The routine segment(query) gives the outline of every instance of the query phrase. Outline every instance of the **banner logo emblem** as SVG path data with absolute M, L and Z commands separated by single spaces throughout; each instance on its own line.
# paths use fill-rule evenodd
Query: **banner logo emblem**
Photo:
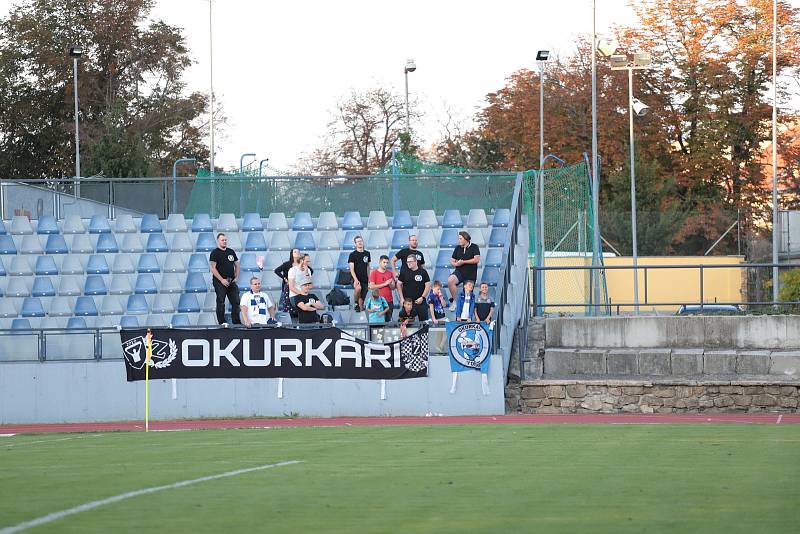
M 150 363 L 150 367 L 163 368 L 167 367 L 176 359 L 178 350 L 173 338 L 166 342 L 152 338 L 152 359 Z M 144 335 L 127 340 L 122 344 L 123 354 L 129 366 L 135 369 L 141 369 L 144 367 L 146 358 L 146 340 Z
M 489 355 L 490 347 L 490 341 L 486 332 L 479 323 L 469 323 L 454 328 L 449 337 L 449 346 L 452 357 L 461 365 L 474 369 L 479 369 Z

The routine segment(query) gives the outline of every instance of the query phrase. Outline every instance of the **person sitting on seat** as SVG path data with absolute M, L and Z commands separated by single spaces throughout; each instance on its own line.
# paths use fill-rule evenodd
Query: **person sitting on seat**
M 268 294 L 261 291 L 261 283 L 258 277 L 253 276 L 250 280 L 250 286 L 249 290 L 243 293 L 240 301 L 241 315 L 242 322 L 248 329 L 255 325 L 261 325 L 276 324 L 275 315 L 275 306 Z
M 463 285 L 463 290 L 458 295 L 455 312 L 455 320 L 461 322 L 469 322 L 473 320 L 475 304 L 475 297 L 473 292 L 474 286 L 474 282 L 471 280 L 466 280 Z
M 320 317 L 317 311 L 326 308 L 321 300 L 314 294 L 310 292 L 312 286 L 312 282 L 305 282 L 300 287 L 300 292 L 295 298 L 295 305 L 298 311 L 298 319 L 300 324 L 308 324 L 320 322 Z

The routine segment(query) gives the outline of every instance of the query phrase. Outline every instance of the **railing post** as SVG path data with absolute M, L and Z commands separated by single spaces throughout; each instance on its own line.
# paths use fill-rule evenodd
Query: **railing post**
M 702 314 L 704 305 L 704 268 L 701 264 L 699 268 L 700 276 L 700 310 Z
M 643 267 L 644 275 L 644 303 L 647 304 L 648 302 L 648 271 L 647 266 Z
M 45 334 L 43 330 L 39 330 L 37 338 L 38 340 L 38 361 L 42 362 L 46 361 L 46 341 Z

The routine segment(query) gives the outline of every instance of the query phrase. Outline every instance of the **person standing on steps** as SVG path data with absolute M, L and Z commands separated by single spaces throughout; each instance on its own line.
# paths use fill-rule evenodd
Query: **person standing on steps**
M 227 298 L 231 306 L 231 322 L 236 325 L 241 324 L 239 315 L 240 305 L 239 289 L 237 283 L 240 272 L 239 261 L 235 251 L 227 247 L 227 236 L 220 232 L 217 236 L 217 248 L 211 251 L 209 259 L 212 278 L 212 283 L 216 296 L 216 316 L 219 325 L 225 324 L 225 299 Z

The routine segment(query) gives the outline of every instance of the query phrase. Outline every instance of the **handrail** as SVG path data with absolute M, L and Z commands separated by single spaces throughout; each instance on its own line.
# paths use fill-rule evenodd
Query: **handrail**
M 497 297 L 497 313 L 495 327 L 493 330 L 493 347 L 497 350 L 501 337 L 502 326 L 505 313 L 505 305 L 507 293 L 511 280 L 511 272 L 513 265 L 513 254 L 518 238 L 519 226 L 521 222 L 521 196 L 523 192 L 523 173 L 517 173 L 510 212 L 511 217 L 509 222 L 511 232 L 510 239 L 503 245 L 502 260 L 500 270 L 502 274 L 502 284 L 499 284 L 499 291 Z

